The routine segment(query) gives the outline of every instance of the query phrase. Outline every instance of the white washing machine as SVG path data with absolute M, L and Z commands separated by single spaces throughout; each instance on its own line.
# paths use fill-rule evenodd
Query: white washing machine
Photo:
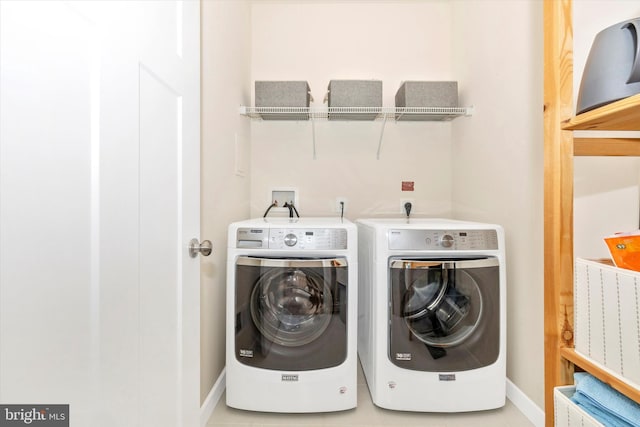
M 492 409 L 504 406 L 506 390 L 506 281 L 503 230 L 501 226 L 441 219 L 365 219 L 357 221 L 359 241 L 359 326 L 358 351 L 373 402 L 380 407 L 397 410 L 431 412 L 460 412 Z
M 246 410 L 291 413 L 340 411 L 357 407 L 357 229 L 354 223 L 336 218 L 261 218 L 231 224 L 228 229 L 226 371 L 226 402 L 228 406 Z

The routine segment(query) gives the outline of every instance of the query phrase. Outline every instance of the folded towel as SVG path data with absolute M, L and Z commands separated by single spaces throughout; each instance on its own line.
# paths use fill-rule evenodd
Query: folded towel
M 606 426 L 617 427 L 640 427 L 640 406 L 633 401 L 587 373 L 574 373 L 574 379 L 576 386 L 576 391 L 571 400 L 583 408 L 584 410 Z
M 610 427 L 632 427 L 633 425 L 628 423 L 612 414 L 608 410 L 603 410 L 600 406 L 593 404 L 589 397 L 576 393 L 572 396 L 571 400 L 593 418 L 605 426 Z

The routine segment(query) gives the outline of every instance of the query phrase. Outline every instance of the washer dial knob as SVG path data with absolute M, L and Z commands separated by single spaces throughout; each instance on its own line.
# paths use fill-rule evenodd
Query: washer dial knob
M 297 236 L 294 234 L 288 234 L 284 236 L 284 244 L 290 247 L 295 246 L 297 242 Z
M 441 243 L 443 247 L 449 248 L 453 246 L 454 242 L 454 237 L 448 234 L 446 234 L 442 236 Z

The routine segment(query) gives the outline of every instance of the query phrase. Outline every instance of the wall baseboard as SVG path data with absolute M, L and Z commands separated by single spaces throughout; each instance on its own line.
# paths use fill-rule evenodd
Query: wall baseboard
M 541 409 L 524 393 L 514 384 L 508 379 L 506 381 L 506 393 L 507 397 L 525 416 L 536 427 L 544 427 L 545 423 L 545 412 Z
M 201 407 L 200 422 L 200 427 L 205 427 L 221 397 L 225 390 L 226 386 L 226 369 L 223 369 L 220 375 L 205 399 Z

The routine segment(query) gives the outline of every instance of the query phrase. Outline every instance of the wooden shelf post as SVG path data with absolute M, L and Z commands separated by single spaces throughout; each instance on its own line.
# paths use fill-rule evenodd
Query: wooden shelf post
M 561 358 L 560 348 L 566 346 L 567 338 L 572 341 L 573 298 L 572 294 L 573 272 L 573 242 L 572 238 L 573 196 L 573 142 L 571 132 L 561 130 L 562 122 L 573 115 L 573 52 L 572 7 L 570 0 L 544 0 L 544 9 L 544 205 L 544 312 L 545 350 L 545 426 L 550 427 L 554 426 L 553 386 L 572 383 L 570 368 Z

